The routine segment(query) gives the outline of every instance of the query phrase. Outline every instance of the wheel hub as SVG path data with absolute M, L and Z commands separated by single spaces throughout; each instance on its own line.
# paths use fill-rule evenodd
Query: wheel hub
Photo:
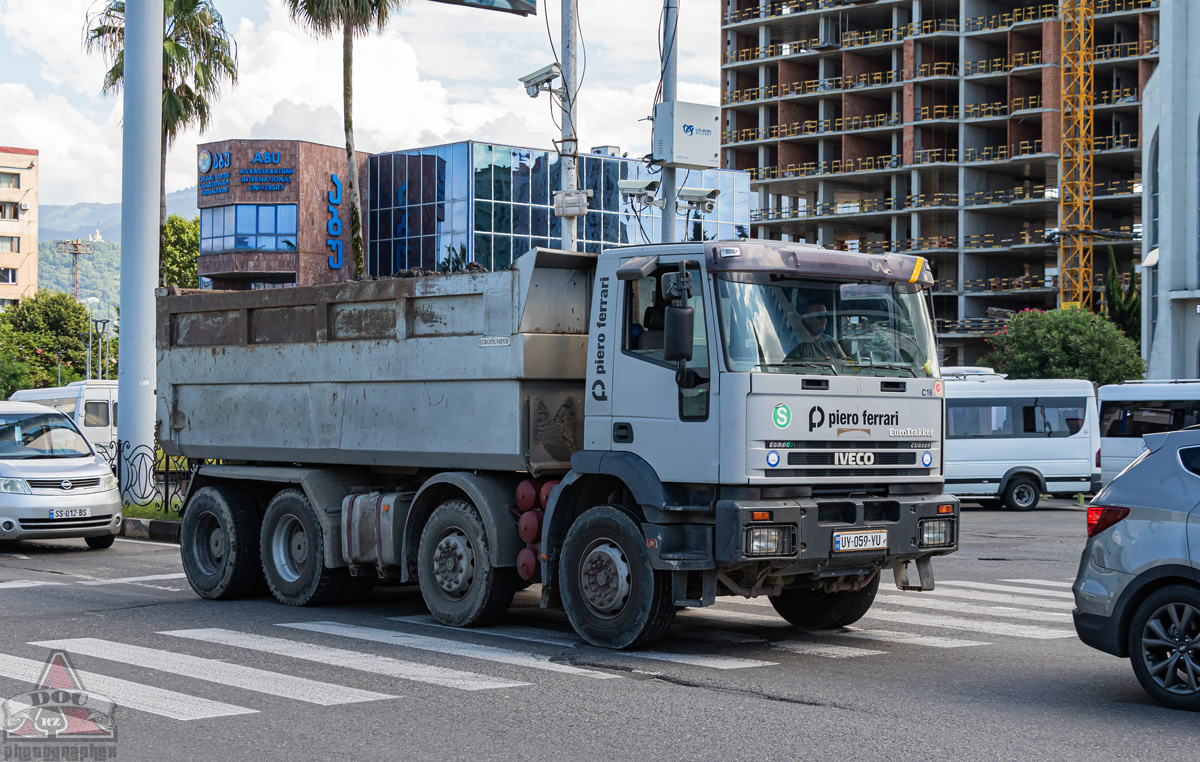
M 474 553 L 466 536 L 460 532 L 454 531 L 439 540 L 433 555 L 434 576 L 440 589 L 453 597 L 462 597 L 468 592 L 472 583 L 475 569 Z
M 620 549 L 608 541 L 591 549 L 585 556 L 581 564 L 581 580 L 584 598 L 589 606 L 599 613 L 611 615 L 616 614 L 625 606 L 631 589 L 629 567 Z
M 209 551 L 213 560 L 219 563 L 224 556 L 225 548 L 225 536 L 223 531 L 219 525 L 212 529 L 208 538 Z
M 1195 652 L 1195 641 L 1200 634 L 1200 610 L 1186 603 L 1170 603 L 1161 607 L 1147 620 L 1142 637 L 1142 659 L 1152 679 L 1165 690 L 1181 695 L 1191 695 L 1200 692 L 1200 659 Z
M 271 541 L 272 559 L 275 571 L 284 581 L 291 583 L 297 582 L 304 574 L 307 566 L 310 548 L 308 538 L 303 525 L 294 515 L 283 515 L 275 525 L 271 533 Z

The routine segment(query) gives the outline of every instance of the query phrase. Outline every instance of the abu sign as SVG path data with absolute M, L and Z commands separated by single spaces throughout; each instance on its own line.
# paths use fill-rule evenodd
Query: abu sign
M 527 15 L 536 15 L 536 0 L 435 0 L 433 1 L 470 7 Z

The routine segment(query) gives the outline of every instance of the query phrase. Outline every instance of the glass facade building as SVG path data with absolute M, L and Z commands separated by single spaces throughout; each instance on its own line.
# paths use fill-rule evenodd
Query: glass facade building
M 553 193 L 561 187 L 561 161 L 557 152 L 473 142 L 463 142 L 444 146 L 371 155 L 367 162 L 367 272 L 383 277 L 401 269 L 457 269 L 472 261 L 492 270 L 508 268 L 513 259 L 536 247 L 560 247 L 563 221 L 553 214 Z M 657 208 L 636 208 L 619 194 L 619 180 L 658 178 L 641 160 L 589 153 L 579 159 L 579 185 L 592 191 L 588 214 L 576 221 L 581 250 L 597 254 L 607 246 L 658 242 L 663 215 Z M 749 236 L 750 206 L 749 175 L 743 171 L 715 170 L 680 171 L 680 187 L 718 188 L 721 192 L 713 214 L 681 213 L 676 216 L 676 240 L 738 239 Z

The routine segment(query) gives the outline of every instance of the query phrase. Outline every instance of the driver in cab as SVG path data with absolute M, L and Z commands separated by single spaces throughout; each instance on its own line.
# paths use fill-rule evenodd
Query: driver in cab
M 828 332 L 829 317 L 825 305 L 818 303 L 810 303 L 803 309 L 802 316 L 803 329 L 800 336 L 800 343 L 796 350 L 801 360 L 812 361 L 823 361 L 837 359 L 845 359 L 847 356 L 840 346 Z

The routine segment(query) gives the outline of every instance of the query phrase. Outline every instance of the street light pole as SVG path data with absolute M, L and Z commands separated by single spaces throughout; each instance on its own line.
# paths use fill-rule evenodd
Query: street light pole
M 678 72 L 678 44 L 679 0 L 664 0 L 664 28 L 662 45 L 663 55 L 661 65 L 662 69 L 663 103 L 670 103 L 677 100 Z M 668 166 L 662 168 L 661 181 L 662 199 L 664 203 L 660 239 L 664 243 L 672 243 L 676 240 L 677 200 L 678 193 L 676 168 Z
M 562 27 L 561 36 L 562 56 L 560 66 L 563 86 L 562 99 L 562 141 L 560 149 L 564 206 L 578 188 L 577 160 L 578 152 L 578 137 L 576 133 L 578 114 L 576 106 L 577 87 L 577 28 L 578 0 L 562 0 Z M 563 251 L 577 251 L 577 217 L 572 214 L 561 217 L 562 247 Z

